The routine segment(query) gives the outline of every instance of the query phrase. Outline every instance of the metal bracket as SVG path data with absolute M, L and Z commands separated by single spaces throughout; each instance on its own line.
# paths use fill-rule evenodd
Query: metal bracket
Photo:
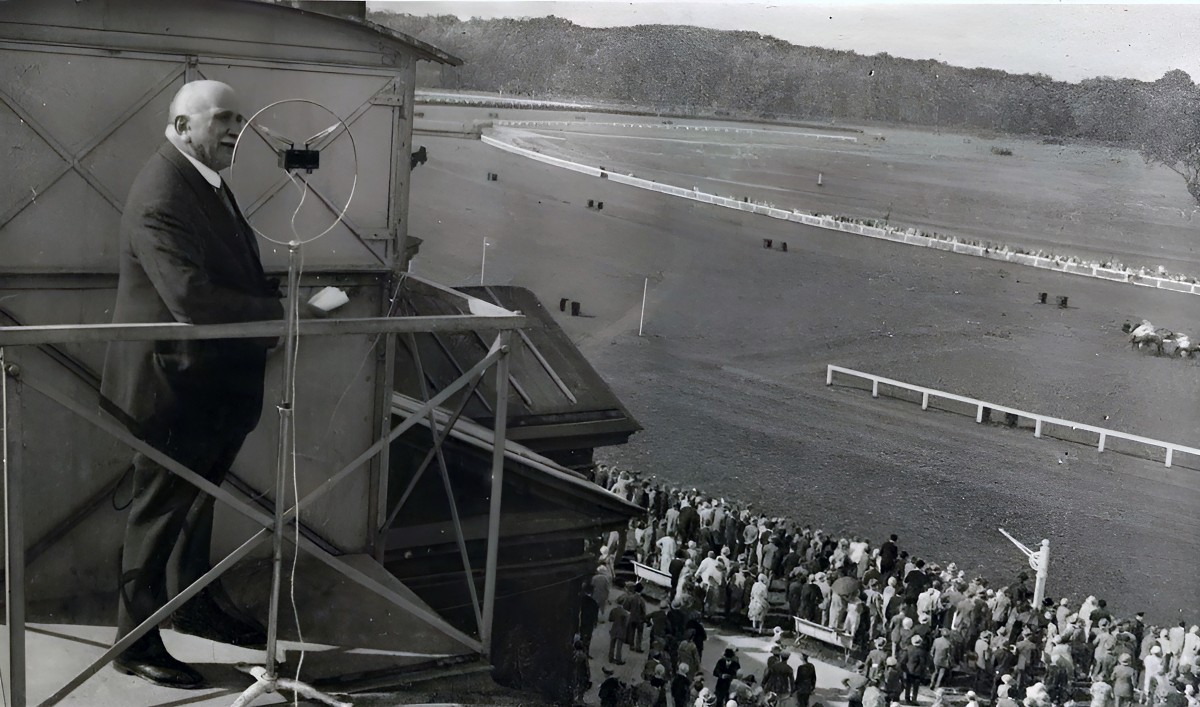
M 405 106 L 405 98 L 403 95 L 391 93 L 377 93 L 369 101 L 371 105 L 399 107 L 402 108 Z

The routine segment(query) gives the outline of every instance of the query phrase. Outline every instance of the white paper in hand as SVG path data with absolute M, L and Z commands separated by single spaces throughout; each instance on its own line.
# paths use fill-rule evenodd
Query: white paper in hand
M 346 292 L 337 287 L 327 286 L 315 294 L 309 301 L 310 305 L 325 312 L 329 312 L 342 306 L 348 302 L 349 298 Z

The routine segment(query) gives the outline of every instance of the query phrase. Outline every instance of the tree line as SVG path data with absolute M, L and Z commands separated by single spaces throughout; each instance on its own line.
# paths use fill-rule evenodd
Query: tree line
M 686 114 L 726 114 L 756 118 L 885 123 L 1094 141 L 1138 149 L 1149 160 L 1162 163 L 1181 175 L 1200 204 L 1200 90 L 1185 71 L 1173 70 L 1153 82 L 1099 76 L 1074 83 L 1056 80 L 1044 74 L 1015 74 L 993 69 L 956 67 L 936 60 L 910 60 L 881 53 L 868 57 L 854 52 L 801 46 L 754 32 L 657 25 L 589 29 L 560 18 L 460 20 L 451 15 L 419 17 L 387 12 L 372 12 L 369 19 L 426 41 L 464 59 L 462 67 L 441 67 L 422 74 L 423 85 L 441 88 L 501 92 L 509 94 L 619 102 Z

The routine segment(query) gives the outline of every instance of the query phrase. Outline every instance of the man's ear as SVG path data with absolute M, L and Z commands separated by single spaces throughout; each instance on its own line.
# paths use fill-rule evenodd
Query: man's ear
M 186 132 L 188 125 L 188 119 L 186 115 L 179 115 L 174 118 L 173 126 L 177 133 L 178 134 L 182 135 Z

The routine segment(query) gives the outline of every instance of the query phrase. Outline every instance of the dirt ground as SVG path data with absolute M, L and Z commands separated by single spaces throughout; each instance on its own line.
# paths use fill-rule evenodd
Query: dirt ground
M 1154 357 L 1128 348 L 1120 329 L 1123 321 L 1145 317 L 1174 329 L 1200 332 L 1200 309 L 1190 296 L 1064 275 L 814 229 L 638 190 L 546 166 L 467 140 L 416 135 L 413 143 L 427 145 L 431 161 L 414 172 L 410 231 L 425 240 L 415 271 L 450 284 L 478 283 L 483 238 L 488 238 L 486 281 L 527 286 L 548 303 L 565 296 L 581 302 L 585 317 L 558 319 L 646 429 L 625 446 L 599 451 L 600 457 L 838 532 L 859 533 L 877 542 L 893 531 L 911 552 L 1007 583 L 1025 560 L 995 529 L 1002 526 L 1032 546 L 1045 536 L 1053 543 L 1049 595 L 1104 596 L 1118 614 L 1145 610 L 1152 622 L 1200 619 L 1200 525 L 1200 471 L 1058 441 L 884 398 L 847 386 L 825 387 L 825 366 L 833 363 L 1014 407 L 1195 446 L 1200 370 L 1194 362 Z M 682 164 L 672 183 L 684 184 L 703 168 L 710 146 L 605 139 L 631 161 L 642 151 L 655 170 L 673 169 L 676 148 Z M 977 166 L 963 156 L 930 162 L 928 178 L 952 185 Z M 981 204 L 952 212 L 947 220 L 998 223 L 985 205 L 1003 197 L 997 186 Z M 1017 181 L 1019 194 L 1054 198 L 1051 183 Z M 1042 291 L 1071 296 L 1068 310 L 1035 303 Z M 644 280 L 649 280 L 644 337 L 636 336 Z M 728 159 L 713 147 L 711 174 L 728 174 Z M 1181 258 L 1192 258 L 1182 236 L 1162 236 Z M 773 177 L 760 171 L 749 181 L 787 183 L 787 167 Z M 762 249 L 762 238 L 788 241 L 789 252 Z M 563 152 L 592 148 L 547 138 Z M 587 198 L 605 201 L 603 211 L 585 208 Z M 861 158 L 842 154 L 833 165 Z

